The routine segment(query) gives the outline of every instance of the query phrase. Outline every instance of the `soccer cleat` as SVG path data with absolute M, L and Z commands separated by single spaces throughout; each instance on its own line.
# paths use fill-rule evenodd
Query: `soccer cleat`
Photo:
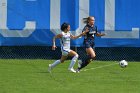
M 51 73 L 52 68 L 51 65 L 52 64 L 49 64 L 48 71 L 49 72 Z
M 72 68 L 67 69 L 71 72 L 76 73 L 76 71 Z
M 78 68 L 80 68 L 82 63 L 82 60 L 78 60 Z
M 77 68 L 76 73 L 80 73 L 80 69 L 78 69 Z

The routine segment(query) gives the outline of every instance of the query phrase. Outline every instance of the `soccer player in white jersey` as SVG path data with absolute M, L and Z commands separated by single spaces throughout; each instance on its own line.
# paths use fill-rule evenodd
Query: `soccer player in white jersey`
M 63 23 L 61 26 L 61 30 L 62 30 L 61 34 L 59 34 L 53 37 L 53 43 L 52 50 L 55 50 L 56 49 L 55 40 L 57 38 L 61 39 L 60 40 L 61 46 L 61 50 L 62 54 L 61 59 L 55 61 L 54 63 L 50 64 L 49 65 L 48 71 L 51 72 L 52 69 L 59 64 L 64 62 L 67 58 L 68 56 L 72 56 L 72 59 L 68 69 L 71 73 L 72 72 L 76 73 L 76 72 L 73 67 L 74 67 L 75 62 L 76 64 L 76 60 L 77 60 L 79 55 L 74 51 L 70 49 L 70 39 L 76 39 L 86 34 L 86 32 L 89 32 L 87 30 L 83 32 L 81 32 L 83 33 L 77 36 L 73 36 L 70 32 L 70 25 L 67 23 Z

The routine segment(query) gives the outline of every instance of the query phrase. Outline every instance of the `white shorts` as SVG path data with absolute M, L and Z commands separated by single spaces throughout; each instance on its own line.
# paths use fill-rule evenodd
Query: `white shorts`
M 62 49 L 61 47 L 61 51 L 63 56 L 67 56 L 71 50 L 69 49 L 65 50 L 67 49 Z

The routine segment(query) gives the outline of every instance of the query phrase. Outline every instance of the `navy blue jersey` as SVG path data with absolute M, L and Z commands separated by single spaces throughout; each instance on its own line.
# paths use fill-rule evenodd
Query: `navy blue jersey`
M 91 27 L 91 26 L 87 24 L 84 28 L 83 31 L 87 30 L 85 29 L 88 28 L 89 32 L 88 31 L 84 37 L 84 39 L 92 39 L 90 38 L 94 39 L 94 37 L 97 32 L 97 26 L 95 26 Z
M 97 26 L 95 26 L 91 27 L 91 26 L 87 24 L 84 28 L 83 31 L 87 30 L 85 29 L 88 28 L 89 32 L 88 31 L 84 37 L 84 44 L 86 48 L 93 47 L 94 47 L 94 37 L 97 32 Z

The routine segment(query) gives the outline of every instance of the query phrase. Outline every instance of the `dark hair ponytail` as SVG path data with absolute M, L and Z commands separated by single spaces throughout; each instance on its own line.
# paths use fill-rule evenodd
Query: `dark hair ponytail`
M 70 24 L 64 22 L 61 26 L 61 30 L 63 31 L 68 28 L 68 27 Z

